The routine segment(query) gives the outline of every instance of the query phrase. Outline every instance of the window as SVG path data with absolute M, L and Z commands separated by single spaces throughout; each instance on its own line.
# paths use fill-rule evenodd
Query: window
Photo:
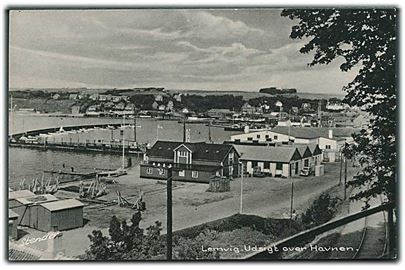
M 247 139 L 248 141 L 252 141 L 253 139 L 253 137 L 248 137 Z
M 152 174 L 153 173 L 153 169 L 151 168 L 147 168 L 147 174 Z
M 179 172 L 179 177 L 184 177 L 185 176 L 185 172 L 186 171 L 182 170 L 180 171 Z
M 309 159 L 305 159 L 304 162 L 304 166 L 307 167 L 309 166 Z
M 270 162 L 264 162 L 264 169 L 270 169 Z
M 266 136 L 265 134 L 265 138 L 268 139 L 269 137 L 268 133 Z
M 252 161 L 252 168 L 257 167 L 258 166 L 258 162 L 256 161 Z
M 278 138 L 278 136 L 276 135 L 274 135 L 274 140 L 277 140 Z
M 231 152 L 229 154 L 229 163 L 232 163 L 234 159 L 234 154 L 235 153 Z
M 192 178 L 198 178 L 198 171 L 192 171 Z
M 160 168 L 158 170 L 159 175 L 164 175 L 164 169 Z
M 282 170 L 283 164 L 281 163 L 276 163 L 276 170 Z
M 326 149 L 331 149 L 331 145 L 326 145 L 326 147 L 325 145 Z
M 258 138 L 256 139 L 260 139 L 260 134 L 259 134 L 255 136 Z
M 189 154 L 185 151 L 180 151 L 178 153 L 180 158 L 181 157 L 187 157 L 188 155 Z

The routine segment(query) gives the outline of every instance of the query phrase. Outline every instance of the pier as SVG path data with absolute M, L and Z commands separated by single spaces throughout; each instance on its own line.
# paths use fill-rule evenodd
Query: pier
M 61 127 L 56 127 L 54 128 L 50 128 L 34 130 L 9 135 L 9 147 L 16 147 L 49 150 L 83 152 L 95 152 L 115 154 L 122 154 L 123 149 L 125 154 L 131 154 L 136 155 L 143 154 L 146 150 L 141 147 L 133 145 L 128 142 L 123 147 L 122 142 L 112 141 L 95 141 L 97 140 L 82 142 L 58 142 L 45 140 L 40 142 L 38 139 L 32 140 L 22 140 L 23 137 L 36 137 L 42 134 L 54 133 L 59 131 Z M 66 126 L 63 127 L 64 132 L 73 131 L 82 129 L 103 128 L 118 128 L 122 126 L 119 122 L 114 124 L 102 124 L 88 125 Z
M 123 149 L 122 145 L 115 144 L 101 143 L 73 143 L 68 142 L 58 143 L 41 143 L 43 144 L 32 142 L 14 141 L 10 141 L 9 144 L 10 147 L 17 147 L 44 150 L 67 151 L 82 152 L 86 153 L 91 152 L 107 153 L 112 154 L 117 154 L 121 155 Z M 124 148 L 125 154 L 130 154 L 135 155 L 144 154 L 145 150 L 129 145 L 125 145 Z

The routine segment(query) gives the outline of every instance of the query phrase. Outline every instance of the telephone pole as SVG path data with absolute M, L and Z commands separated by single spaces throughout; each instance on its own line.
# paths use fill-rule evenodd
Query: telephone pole
M 167 172 L 167 223 L 166 244 L 166 249 L 167 247 L 166 254 L 167 260 L 170 261 L 172 260 L 172 168 L 169 164 L 170 167 L 168 167 Z
M 293 214 L 293 205 L 294 189 L 294 183 L 292 179 L 291 184 L 291 191 L 290 206 L 290 230 L 292 226 Z
M 342 178 L 343 164 L 343 156 L 341 150 L 340 152 L 340 171 L 339 186 L 342 182 Z
M 345 193 L 347 193 L 346 189 L 347 179 L 347 158 L 345 158 L 345 169 L 344 174 L 345 172 L 344 181 L 344 200 L 346 200 L 347 194 Z
M 133 114 L 134 120 L 134 127 L 133 134 L 134 132 L 133 136 L 134 134 L 134 139 L 135 145 L 137 140 L 136 135 L 137 135 L 136 132 L 137 123 L 136 114 L 135 107 L 134 110 L 134 116 Z
M 209 130 L 208 128 L 208 139 L 209 143 L 212 143 L 211 132 L 211 121 L 209 121 L 208 126 Z
M 243 191 L 244 175 L 243 166 L 243 162 L 241 162 L 241 177 L 240 194 L 240 208 L 239 213 L 242 214 L 243 206 Z

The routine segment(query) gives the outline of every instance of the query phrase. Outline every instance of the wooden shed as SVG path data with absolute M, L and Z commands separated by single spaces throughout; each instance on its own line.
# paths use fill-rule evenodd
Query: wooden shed
M 9 204 L 10 209 L 16 205 L 21 205 L 16 200 L 20 198 L 23 198 L 32 197 L 36 195 L 32 192 L 28 190 L 20 190 L 16 191 L 10 191 L 9 194 L 8 198 Z
M 39 205 L 37 214 L 38 218 L 37 229 L 43 231 L 49 231 L 53 230 L 58 231 L 67 230 L 77 228 L 83 226 L 83 210 L 84 204 L 79 201 L 75 199 L 65 199 L 67 200 L 62 200 L 44 203 Z
M 11 210 L 9 210 L 9 214 L 8 229 L 9 238 L 13 239 L 17 239 L 18 237 L 18 229 L 17 224 L 19 215 L 13 211 Z
M 17 213 L 19 216 L 18 221 L 18 225 L 26 226 L 34 228 L 38 228 L 38 209 L 42 203 L 50 202 L 59 200 L 55 196 L 48 194 L 41 195 L 35 195 L 30 197 L 18 198 L 14 199 L 13 201 L 9 201 L 9 205 L 10 209 Z

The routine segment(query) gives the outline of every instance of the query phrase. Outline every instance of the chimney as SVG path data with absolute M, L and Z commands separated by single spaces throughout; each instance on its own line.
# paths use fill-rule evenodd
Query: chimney
M 331 129 L 329 129 L 328 136 L 329 139 L 332 139 L 333 137 L 333 130 Z

